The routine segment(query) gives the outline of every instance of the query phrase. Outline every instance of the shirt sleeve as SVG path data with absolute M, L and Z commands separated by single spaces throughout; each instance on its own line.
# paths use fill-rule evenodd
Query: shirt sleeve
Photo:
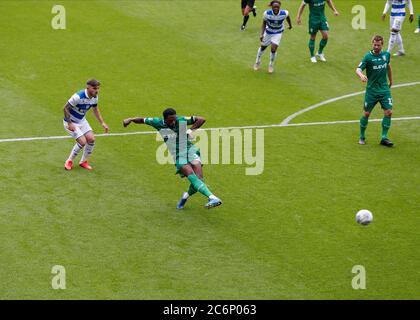
M 186 121 L 187 123 L 187 125 L 191 125 L 195 123 L 196 119 L 195 116 L 185 117 L 186 116 L 180 118 L 181 121 Z
M 263 20 L 266 21 L 267 21 L 267 14 L 266 10 L 263 14 Z
M 78 94 L 76 92 L 68 101 L 68 103 L 74 107 L 79 104 L 80 100 L 80 98 Z
M 413 5 L 411 0 L 408 0 L 408 6 L 410 13 L 410 15 L 413 15 L 414 14 L 414 10 Z
M 162 119 L 158 118 L 145 118 L 144 121 L 144 123 L 153 127 L 156 129 L 157 129 L 161 128 L 159 127 L 160 121 Z
M 367 64 L 367 60 L 366 55 L 362 60 L 358 66 L 358 68 L 362 70 L 362 71 L 366 69 Z
M 387 3 L 386 1 L 384 9 L 383 14 L 386 14 L 390 8 L 392 4 L 392 1 L 391 0 L 387 0 Z
M 287 18 L 289 15 L 289 14 L 288 10 L 284 10 L 284 11 L 286 15 Z

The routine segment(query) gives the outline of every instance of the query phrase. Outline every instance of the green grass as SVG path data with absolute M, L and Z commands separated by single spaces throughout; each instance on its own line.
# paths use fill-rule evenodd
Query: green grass
M 159 165 L 154 158 L 159 143 L 153 135 L 98 137 L 92 160 L 94 170 L 89 173 L 78 168 L 66 173 L 62 167 L 72 145 L 71 139 L 0 143 L 0 299 L 403 299 L 419 299 L 420 274 L 419 237 L 420 128 L 418 120 L 393 122 L 389 137 L 397 144 L 391 149 L 379 146 L 380 122 L 369 123 L 366 147 L 357 145 L 358 123 L 265 129 L 265 158 L 263 175 L 245 176 L 246 165 L 205 165 L 204 173 L 209 186 L 224 202 L 221 207 L 208 211 L 203 208 L 206 198 L 195 195 L 182 212 L 174 207 L 188 184 L 174 175 L 173 165 Z M 325 52 L 328 64 L 310 65 L 307 49 L 307 25 L 295 26 L 283 36 L 274 75 L 266 74 L 268 54 L 264 56 L 263 69 L 256 74 L 252 69 L 257 49 L 262 10 L 266 1 L 256 1 L 260 11 L 257 19 L 251 17 L 246 32 L 238 32 L 241 21 L 239 1 L 191 1 L 61 1 L 67 12 L 67 30 L 53 30 L 50 25 L 53 1 L 0 1 L 0 32 L 4 50 L 0 50 L 0 94 L 2 105 L 0 139 L 25 137 L 65 135 L 62 125 L 62 108 L 67 99 L 92 75 L 102 81 L 100 100 L 101 111 L 113 133 L 150 129 L 142 126 L 121 128 L 121 119 L 130 116 L 158 116 L 166 106 L 173 105 L 180 114 L 205 116 L 207 127 L 277 124 L 292 113 L 324 100 L 365 89 L 353 72 L 369 48 L 371 36 L 379 32 L 388 39 L 388 23 L 380 20 L 382 1 L 364 1 L 368 17 L 367 30 L 354 31 L 351 27 L 351 7 L 359 1 L 335 1 L 341 15 L 334 18 L 328 10 L 332 36 Z M 412 32 L 416 25 L 405 22 L 403 34 L 407 57 L 392 60 L 395 84 L 419 81 L 419 38 Z M 359 119 L 363 100 L 361 95 L 326 105 L 297 117 L 292 123 Z M 419 103 L 420 86 L 393 89 L 395 117 L 420 116 Z M 51 267 L 62 264 L 66 269 L 67 290 L 52 290 Z M 353 265 L 364 265 L 367 273 L 367 290 L 352 290 Z M 373 211 L 375 221 L 367 227 L 356 225 L 354 214 L 363 207 Z M 294 22 L 299 1 L 284 1 L 283 6 L 290 11 Z M 102 129 L 90 113 L 87 119 L 98 134 Z M 372 117 L 381 118 L 381 110 L 377 107 Z

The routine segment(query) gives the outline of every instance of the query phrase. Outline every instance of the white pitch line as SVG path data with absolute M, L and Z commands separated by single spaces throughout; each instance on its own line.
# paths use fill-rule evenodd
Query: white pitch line
M 363 94 L 366 92 L 364 91 L 360 91 L 358 92 L 357 92 L 341 96 L 327 100 L 300 110 L 284 119 L 281 123 L 283 125 L 288 125 L 290 122 L 292 120 L 298 116 L 309 111 L 324 105 L 337 101 L 351 97 Z M 420 83 L 420 82 L 410 82 L 412 83 L 407 83 L 396 85 L 395 85 L 391 88 L 398 88 L 402 87 L 419 85 Z
M 212 131 L 226 129 L 226 130 L 237 129 L 262 129 L 266 128 L 289 127 L 311 126 L 318 125 L 329 125 L 340 124 L 357 123 L 361 120 L 343 120 L 341 121 L 312 122 L 299 123 L 291 124 L 273 124 L 265 125 L 243 126 L 222 127 L 218 128 L 212 128 L 198 129 L 198 131 Z M 18 138 L 0 139 L 0 143 L 29 141 L 44 140 L 72 139 L 74 139 L 70 136 L 46 136 L 44 137 L 36 137 Z M 117 133 L 101 134 L 95 134 L 96 137 L 125 136 L 132 135 L 140 135 L 155 134 L 159 132 L 155 131 L 138 131 L 136 132 Z M 420 120 L 420 116 L 414 116 L 412 117 L 405 117 L 393 118 L 392 121 L 399 121 Z M 369 119 L 369 122 L 378 122 L 382 121 L 382 119 Z

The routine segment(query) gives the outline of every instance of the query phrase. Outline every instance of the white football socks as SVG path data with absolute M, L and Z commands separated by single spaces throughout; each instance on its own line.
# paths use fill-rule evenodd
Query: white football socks
M 258 50 L 257 54 L 256 63 L 256 64 L 260 64 L 261 60 L 261 58 L 264 52 L 265 52 L 265 48 L 263 51 L 261 48 L 261 46 Z
M 94 143 L 87 143 L 85 147 L 81 161 L 81 163 L 87 161 L 93 151 L 94 147 Z
M 393 48 L 397 40 L 397 33 L 391 32 L 391 34 L 388 46 L 388 52 L 392 52 L 391 51 Z
M 404 53 L 403 41 L 400 31 L 397 35 L 396 40 L 400 52 Z
M 82 146 L 78 143 L 76 143 L 73 148 L 69 156 L 68 160 L 74 160 L 79 153 L 83 148 L 83 146 Z
M 270 66 L 273 66 L 274 64 L 275 58 L 276 60 L 277 52 L 270 52 Z

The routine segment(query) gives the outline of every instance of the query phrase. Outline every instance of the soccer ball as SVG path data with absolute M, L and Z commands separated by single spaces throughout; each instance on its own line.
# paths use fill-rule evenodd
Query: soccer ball
M 358 211 L 356 215 L 356 222 L 363 225 L 367 225 L 372 222 L 373 218 L 373 217 L 372 213 L 369 210 L 363 209 L 359 211 Z

